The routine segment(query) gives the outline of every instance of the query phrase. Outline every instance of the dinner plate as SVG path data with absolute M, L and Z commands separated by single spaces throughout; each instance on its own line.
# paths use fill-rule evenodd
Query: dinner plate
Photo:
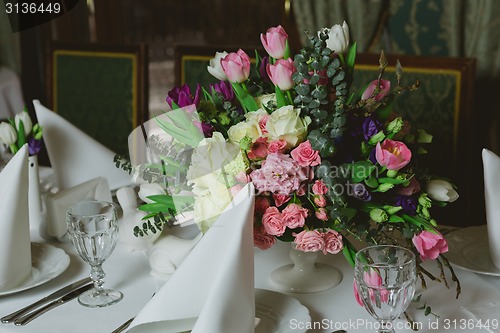
M 449 250 L 445 255 L 448 260 L 455 266 L 475 273 L 496 276 L 500 276 L 500 270 L 492 263 L 489 251 L 489 243 L 488 239 L 487 226 L 470 227 L 456 230 L 449 233 L 444 237 L 448 240 Z
M 31 243 L 32 263 L 32 274 L 20 285 L 9 290 L 0 291 L 0 296 L 3 296 L 19 292 L 36 287 L 53 279 L 66 270 L 71 260 L 64 250 L 58 248 L 48 244 L 36 243 Z
M 297 327 L 308 327 L 307 323 L 311 321 L 309 310 L 296 299 L 290 296 L 280 293 L 268 290 L 260 289 L 255 289 L 256 317 L 260 320 L 255 329 L 255 333 L 283 333 L 292 331 L 291 324 L 296 324 L 292 332 L 299 333 L 307 332 L 307 328 L 301 329 Z

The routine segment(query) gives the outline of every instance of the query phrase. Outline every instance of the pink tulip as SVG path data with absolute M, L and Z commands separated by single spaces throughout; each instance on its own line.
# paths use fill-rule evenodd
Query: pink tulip
M 261 41 L 267 53 L 272 57 L 276 59 L 282 59 L 284 56 L 286 48 L 286 43 L 288 36 L 286 32 L 280 24 L 279 26 L 270 28 L 267 31 L 265 35 L 263 34 L 260 35 Z
M 376 99 L 374 100 L 379 101 L 383 98 L 389 94 L 391 84 L 389 80 L 382 80 L 384 79 L 380 80 L 380 90 L 378 94 L 372 97 L 377 86 L 378 80 L 375 80 L 371 82 L 362 95 L 361 99 L 364 100 L 371 98 Z
M 241 83 L 245 81 L 249 77 L 250 71 L 250 58 L 243 50 L 239 49 L 236 53 L 229 53 L 228 55 L 221 59 L 221 66 L 229 81 L 235 83 Z
M 286 60 L 283 59 L 277 60 L 275 64 L 268 64 L 267 68 L 267 72 L 269 77 L 273 84 L 279 87 L 283 91 L 287 91 L 293 88 L 294 83 L 292 79 L 292 75 L 296 70 L 294 66 L 291 57 Z
M 412 242 L 419 253 L 422 260 L 426 260 L 429 259 L 433 260 L 437 258 L 439 254 L 444 253 L 448 251 L 448 246 L 447 242 L 444 238 L 441 233 L 435 233 L 425 230 L 420 233 L 412 238 Z
M 376 159 L 379 164 L 386 167 L 390 170 L 398 170 L 402 168 L 407 165 L 410 161 L 412 156 L 411 152 L 404 143 L 387 139 L 381 143 L 383 144 L 377 143 L 376 150 Z

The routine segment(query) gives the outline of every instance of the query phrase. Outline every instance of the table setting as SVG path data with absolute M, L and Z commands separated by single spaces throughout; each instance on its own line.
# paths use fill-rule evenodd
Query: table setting
M 487 221 L 480 227 L 452 228 L 433 219 L 432 212 L 459 203 L 459 191 L 451 181 L 420 170 L 418 160 L 432 141 L 432 135 L 414 127 L 392 110 L 391 101 L 399 95 L 417 89 L 419 85 L 403 83 L 404 69 L 396 63 L 397 83 L 384 79 L 387 62 L 382 51 L 379 75 L 360 92 L 349 92 L 350 77 L 355 73 L 356 43 L 350 43 L 348 25 L 344 22 L 310 36 L 310 46 L 291 56 L 285 31 L 281 26 L 270 28 L 259 36 L 267 55 L 257 56 L 254 68 L 246 52 L 218 52 L 206 68 L 220 82 L 209 87 L 177 87 L 166 95 L 171 110 L 145 123 L 129 136 L 130 161 L 117 160 L 114 153 L 37 101 L 33 101 L 38 124 L 22 114 L 0 126 L 0 141 L 12 154 L 0 173 L 0 226 L 0 332 L 229 332 L 281 333 L 286 332 L 500 332 L 500 266 L 498 193 L 500 158 L 486 148 L 483 152 Z M 40 167 L 31 159 L 42 136 L 52 167 Z

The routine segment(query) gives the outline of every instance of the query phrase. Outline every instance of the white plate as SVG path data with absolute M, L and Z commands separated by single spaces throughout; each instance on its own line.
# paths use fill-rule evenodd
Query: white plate
M 301 325 L 299 327 L 306 327 L 311 320 L 308 309 L 296 299 L 290 296 L 276 292 L 262 289 L 255 289 L 256 317 L 260 319 L 259 323 L 255 328 L 255 333 L 281 333 L 290 332 L 292 329 L 290 325 L 291 321 Z M 293 332 L 298 333 L 303 333 L 307 331 L 306 329 L 293 329 Z
M 0 291 L 0 296 L 8 295 L 26 290 L 40 285 L 53 279 L 66 270 L 70 262 L 70 258 L 63 250 L 48 244 L 36 243 L 31 243 L 32 261 L 32 275 L 21 285 L 9 290 Z
M 476 273 L 495 276 L 500 276 L 500 269 L 495 267 L 491 260 L 489 252 L 489 243 L 488 239 L 487 226 L 469 227 L 450 232 L 444 237 L 448 240 L 449 250 L 445 255 L 445 256 L 454 266 Z

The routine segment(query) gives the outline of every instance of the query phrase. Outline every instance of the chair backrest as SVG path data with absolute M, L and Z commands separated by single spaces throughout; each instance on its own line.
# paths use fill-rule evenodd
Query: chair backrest
M 46 68 L 48 81 L 47 86 L 47 94 L 48 104 L 50 108 L 117 154 L 128 155 L 128 135 L 137 127 L 147 120 L 149 116 L 148 107 L 148 62 L 146 45 L 111 45 L 51 42 L 47 47 Z

